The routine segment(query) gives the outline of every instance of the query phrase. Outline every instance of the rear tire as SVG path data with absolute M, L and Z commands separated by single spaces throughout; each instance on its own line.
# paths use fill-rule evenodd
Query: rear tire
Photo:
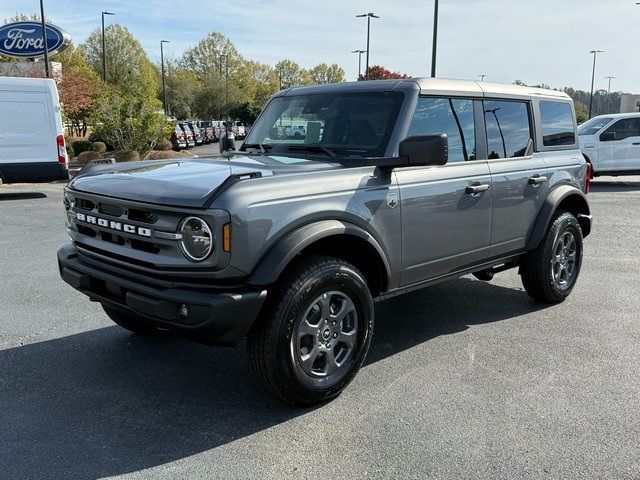
M 548 228 L 545 236 L 538 247 L 524 256 L 522 261 L 520 273 L 525 291 L 533 298 L 538 301 L 548 303 L 558 303 L 564 301 L 571 292 L 578 278 L 582 262 L 583 246 L 583 237 L 579 222 L 571 212 L 559 212 L 555 216 Z
M 340 259 L 324 256 L 306 257 L 284 273 L 281 280 L 274 288 L 264 312 L 248 336 L 248 350 L 252 372 L 258 381 L 277 398 L 288 404 L 309 405 L 328 400 L 339 395 L 354 377 L 361 366 L 369 348 L 373 331 L 374 315 L 372 298 L 363 275 L 352 265 Z
M 151 336 L 159 333 L 158 329 L 150 322 L 142 317 L 135 315 L 127 314 L 113 309 L 103 304 L 102 305 L 104 310 L 111 320 L 121 327 L 139 335 Z

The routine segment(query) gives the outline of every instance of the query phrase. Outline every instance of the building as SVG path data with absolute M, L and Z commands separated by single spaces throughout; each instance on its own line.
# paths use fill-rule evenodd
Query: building
M 620 113 L 629 113 L 640 112 L 640 94 L 622 94 L 620 102 Z

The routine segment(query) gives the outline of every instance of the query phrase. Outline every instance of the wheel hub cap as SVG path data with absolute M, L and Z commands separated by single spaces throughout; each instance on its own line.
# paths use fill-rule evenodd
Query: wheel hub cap
M 358 317 L 354 303 L 345 293 L 338 291 L 332 291 L 323 294 L 316 298 L 298 323 L 295 334 L 292 338 L 292 351 L 296 364 L 309 376 L 316 379 L 326 378 L 337 372 L 340 367 L 351 357 L 356 346 Z
M 556 240 L 553 251 L 552 272 L 554 283 L 561 289 L 569 288 L 577 272 L 577 243 L 574 234 L 568 230 L 560 234 Z

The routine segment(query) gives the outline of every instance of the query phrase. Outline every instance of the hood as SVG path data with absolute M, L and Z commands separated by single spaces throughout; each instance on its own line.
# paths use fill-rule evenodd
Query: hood
M 217 191 L 229 177 L 238 180 L 284 174 L 335 168 L 340 165 L 308 160 L 302 158 L 267 156 L 236 156 L 229 159 L 185 159 L 165 161 L 148 161 L 136 163 L 97 165 L 74 178 L 69 184 L 69 188 L 81 192 L 148 203 L 193 208 L 205 208 L 216 195 Z

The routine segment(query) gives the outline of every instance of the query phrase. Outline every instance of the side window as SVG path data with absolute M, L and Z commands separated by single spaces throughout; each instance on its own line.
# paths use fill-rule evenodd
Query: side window
M 630 137 L 636 137 L 640 136 L 640 118 L 625 118 L 627 119 L 622 119 L 616 122 L 606 130 L 602 134 L 610 133 L 614 134 L 613 140 L 617 141 L 626 139 Z
M 507 158 L 524 156 L 528 142 L 531 137 L 531 129 L 527 103 L 518 101 L 484 101 L 484 114 L 487 132 L 489 159 Z
M 475 126 L 473 104 L 473 99 L 461 99 L 421 97 L 418 102 L 410 130 L 409 135 L 428 135 L 447 134 L 448 140 L 449 163 L 476 160 L 475 143 Z
M 548 101 L 541 101 L 540 105 L 541 121 L 543 137 L 543 146 L 562 146 L 575 144 L 575 138 L 572 108 L 568 103 Z

